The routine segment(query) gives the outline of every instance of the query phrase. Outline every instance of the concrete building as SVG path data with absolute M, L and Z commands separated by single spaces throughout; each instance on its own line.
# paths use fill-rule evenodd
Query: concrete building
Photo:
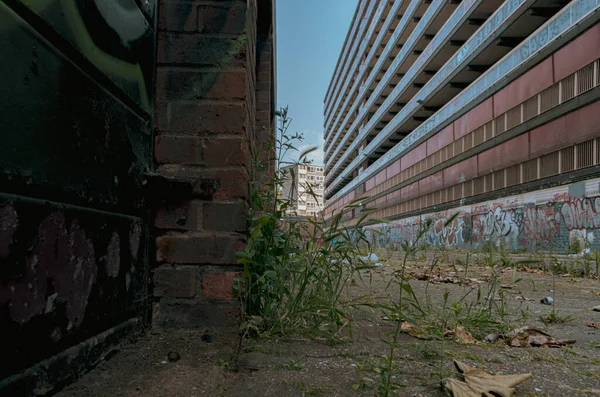
M 293 200 L 293 208 L 287 211 L 289 215 L 312 216 L 316 216 L 323 210 L 323 192 L 324 186 L 323 165 L 308 164 L 297 164 L 281 168 L 285 174 L 282 194 L 285 199 Z M 309 185 L 312 190 L 313 195 L 308 188 Z M 294 175 L 293 179 L 290 175 Z
M 325 217 L 361 196 L 365 206 L 378 208 L 371 216 L 391 221 L 385 224 L 371 224 L 366 227 L 383 231 L 374 242 L 389 246 L 412 236 L 421 216 L 432 218 L 437 223 L 427 237 L 432 244 L 471 247 L 490 241 L 514 249 L 540 248 L 557 251 L 567 251 L 574 239 L 600 249 L 600 194 L 599 190 L 600 136 L 599 68 L 600 48 L 600 0 L 552 0 L 374 1 L 360 0 L 325 98 Z M 444 228 L 446 218 L 459 212 L 452 224 Z

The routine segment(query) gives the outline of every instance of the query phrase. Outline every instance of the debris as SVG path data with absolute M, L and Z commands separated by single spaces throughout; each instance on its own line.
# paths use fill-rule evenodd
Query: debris
M 587 325 L 589 327 L 596 328 L 600 329 L 600 322 L 596 323 L 592 322 L 588 322 Z
M 498 332 L 494 332 L 489 334 L 483 339 L 487 342 L 495 342 L 500 338 L 501 334 Z
M 515 391 L 514 387 L 532 377 L 531 373 L 512 375 L 491 375 L 480 369 L 477 369 L 461 362 L 455 360 L 454 363 L 459 373 L 463 375 L 464 381 L 451 378 L 446 378 L 441 381 L 442 385 L 448 395 L 456 397 L 491 397 L 496 396 L 505 397 L 509 397 L 513 395 Z
M 600 305 L 598 306 L 596 306 L 592 308 L 593 311 L 600 312 Z
M 379 261 L 379 257 L 376 254 L 372 253 L 368 255 L 361 258 L 362 260 L 366 261 L 377 262 Z
M 595 295 L 600 296 L 600 291 L 597 291 L 596 293 L 595 291 Z
M 462 326 L 458 326 L 456 327 L 455 336 L 455 340 L 457 343 L 464 344 L 476 344 L 478 343 L 476 339 Z
M 181 356 L 179 353 L 175 352 L 169 352 L 167 356 L 169 361 L 171 362 L 175 362 L 179 360 L 180 360 Z
M 540 302 L 545 305 L 552 305 L 553 303 L 553 298 L 551 297 L 546 297 L 542 299 L 541 300 Z
M 201 340 L 208 343 L 212 343 L 216 338 L 216 336 L 211 334 L 205 333 L 201 336 Z
M 401 323 L 401 331 L 411 334 L 415 329 L 414 325 L 413 325 L 406 321 L 405 321 Z
M 512 332 L 507 333 L 505 336 L 508 344 L 513 347 L 539 347 L 543 346 L 554 347 L 560 347 L 576 343 L 576 340 L 570 339 L 556 339 L 547 333 L 535 327 L 524 327 Z
M 511 285 L 506 284 L 502 284 L 499 286 L 503 289 L 511 289 L 514 287 Z

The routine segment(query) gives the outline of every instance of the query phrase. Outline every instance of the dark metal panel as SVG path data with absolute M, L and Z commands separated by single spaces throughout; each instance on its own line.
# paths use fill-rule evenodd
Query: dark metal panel
M 49 41 L 88 73 L 90 68 L 96 69 L 108 78 L 123 93 L 148 115 L 152 113 L 154 53 L 155 37 L 156 0 L 3 0 Z M 143 8 L 139 9 L 138 2 Z
M 0 65 L 2 80 L 0 87 L 0 170 L 0 185 L 3 191 L 127 213 L 145 209 L 142 191 L 144 181 L 143 173 L 150 170 L 152 162 L 152 131 L 150 122 L 138 116 L 34 32 L 23 20 L 0 2 L 0 38 L 3 61 Z
M 147 300 L 147 232 L 144 222 L 140 219 L 47 202 L 0 194 L 0 320 L 3 338 L 0 348 L 0 379 L 18 372 L 71 346 L 143 313 Z M 64 368 L 65 373 L 77 373 L 82 369 Z

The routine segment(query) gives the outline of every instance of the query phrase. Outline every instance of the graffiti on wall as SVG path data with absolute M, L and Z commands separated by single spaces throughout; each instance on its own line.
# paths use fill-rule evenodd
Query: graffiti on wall
M 599 190 L 587 191 L 585 195 L 576 197 L 564 192 L 564 186 L 559 193 L 553 194 L 547 190 L 536 192 L 534 196 L 552 198 L 544 200 L 526 202 L 522 196 L 515 196 L 473 205 L 396 221 L 383 225 L 374 225 L 366 227 L 375 238 L 370 239 L 374 245 L 384 247 L 397 244 L 405 240 L 414 241 L 418 232 L 420 223 L 427 219 L 431 219 L 433 225 L 425 237 L 423 242 L 437 246 L 469 248 L 476 248 L 488 242 L 513 250 L 536 248 L 563 252 L 567 250 L 572 239 L 582 239 L 585 244 L 591 245 L 600 244 L 600 240 L 596 236 L 600 237 L 600 194 Z M 594 179 L 593 183 L 577 182 L 578 188 L 572 191 L 585 190 L 585 186 L 598 186 Z M 453 216 L 451 223 L 447 221 Z

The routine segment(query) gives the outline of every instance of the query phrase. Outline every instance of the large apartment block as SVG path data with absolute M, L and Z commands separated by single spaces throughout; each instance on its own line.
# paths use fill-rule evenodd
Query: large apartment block
M 430 217 L 436 223 L 428 238 L 432 244 L 472 247 L 489 241 L 515 249 L 538 247 L 564 252 L 574 240 L 600 248 L 600 101 L 600 0 L 360 0 L 324 100 L 326 217 L 360 197 L 363 206 L 376 208 L 366 229 L 377 229 L 375 244 L 392 245 L 413 235 L 420 219 Z M 445 226 L 445 220 L 458 213 L 452 224 Z M 359 211 L 352 211 L 348 217 L 358 218 Z M 378 225 L 375 218 L 389 221 Z
M 292 202 L 293 206 L 287 211 L 289 215 L 312 216 L 317 216 L 323 209 L 323 192 L 324 186 L 323 165 L 307 164 L 296 164 L 283 168 L 283 198 Z

